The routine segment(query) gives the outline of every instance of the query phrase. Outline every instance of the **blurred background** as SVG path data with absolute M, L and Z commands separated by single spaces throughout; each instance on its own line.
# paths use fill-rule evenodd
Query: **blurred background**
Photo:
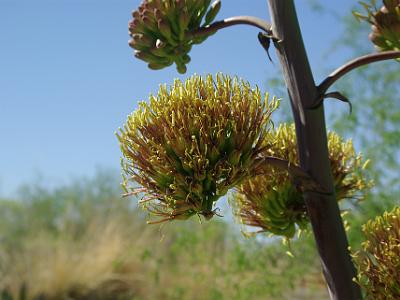
M 282 108 L 274 121 L 291 120 L 286 91 L 282 84 L 280 69 L 273 48 L 271 52 L 273 63 L 269 62 L 264 49 L 257 42 L 257 30 L 246 26 L 237 26 L 221 31 L 191 51 L 192 60 L 185 75 L 179 75 L 173 67 L 157 72 L 149 70 L 144 62 L 135 59 L 127 43 L 129 38 L 127 24 L 140 1 L 70 0 L 1 0 L 0 5 L 0 255 L 0 287 L 5 299 L 59 299 L 326 299 L 327 295 L 311 235 L 306 235 L 292 242 L 291 248 L 294 258 L 289 257 L 279 241 L 266 238 L 250 239 L 242 237 L 239 227 L 234 225 L 226 204 L 222 203 L 223 213 L 229 217 L 201 224 L 196 220 L 156 226 L 145 225 L 146 216 L 136 208 L 135 199 L 121 199 L 119 171 L 120 151 L 114 132 L 125 122 L 127 115 L 136 109 L 138 101 L 146 100 L 150 93 L 156 93 L 160 83 L 172 83 L 174 78 L 186 78 L 194 73 L 202 74 L 222 72 L 238 76 L 282 99 Z M 353 113 L 349 115 L 347 106 L 333 101 L 326 105 L 328 126 L 347 138 L 352 137 L 358 150 L 371 159 L 370 176 L 375 180 L 375 187 L 363 203 L 351 203 L 342 208 L 348 210 L 349 237 L 353 250 L 360 246 L 361 223 L 398 203 L 400 187 L 398 172 L 400 165 L 400 111 L 398 107 L 400 71 L 395 63 L 378 63 L 359 70 L 341 80 L 335 87 L 349 97 L 353 104 Z M 351 58 L 374 51 L 368 39 L 369 27 L 357 22 L 350 12 L 357 6 L 357 1 L 338 1 L 298 0 L 297 5 L 305 43 L 317 83 L 333 70 Z M 269 19 L 266 1 L 223 0 L 220 18 L 238 15 L 252 15 Z

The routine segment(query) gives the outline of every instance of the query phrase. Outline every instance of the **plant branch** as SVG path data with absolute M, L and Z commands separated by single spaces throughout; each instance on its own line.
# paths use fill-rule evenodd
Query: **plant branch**
M 337 69 L 333 72 L 325 79 L 318 86 L 319 96 L 323 96 L 326 92 L 335 82 L 348 73 L 353 70 L 357 68 L 371 63 L 392 59 L 400 58 L 400 51 L 387 51 L 365 55 L 352 60 Z
M 217 21 L 207 26 L 199 28 L 200 29 L 195 30 L 190 33 L 193 37 L 201 36 L 212 33 L 221 29 L 232 26 L 237 25 L 250 25 L 258 28 L 268 33 L 268 34 L 272 34 L 271 29 L 271 25 L 262 19 L 256 17 L 250 16 L 237 16 L 218 21 Z

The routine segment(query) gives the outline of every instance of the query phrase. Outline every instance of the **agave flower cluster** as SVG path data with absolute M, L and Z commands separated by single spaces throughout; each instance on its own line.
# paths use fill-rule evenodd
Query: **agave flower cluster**
M 132 13 L 133 19 L 129 24 L 129 28 L 131 39 L 128 44 L 133 48 L 136 49 L 135 54 L 136 57 L 148 63 L 149 68 L 157 70 L 171 65 L 175 63 L 179 72 L 186 73 L 186 65 L 190 60 L 189 53 L 193 44 L 198 44 L 204 41 L 211 34 L 194 37 L 190 33 L 202 26 L 209 25 L 215 18 L 221 6 L 220 0 L 217 0 L 210 6 L 211 0 L 144 0 L 136 11 Z
M 377 48 L 382 51 L 389 50 L 400 50 L 400 0 L 383 0 L 384 5 L 380 8 L 377 8 L 375 0 L 370 2 L 372 4 L 361 3 L 364 7 L 368 15 L 363 15 L 359 13 L 355 13 L 356 17 L 359 19 L 368 21 L 371 25 L 372 31 L 369 36 L 370 40 L 374 43 Z
M 391 300 L 400 299 L 400 207 L 396 207 L 390 212 L 385 212 L 383 216 L 379 216 L 375 220 L 371 220 L 363 226 L 363 232 L 366 238 L 362 245 L 363 249 L 354 255 L 354 259 L 358 269 L 358 282 L 365 290 L 367 295 L 367 299 L 382 300 Z
M 165 86 L 161 86 L 157 96 L 151 96 L 149 103 L 141 102 L 138 110 L 131 114 L 118 136 L 123 154 L 122 166 L 126 176 L 124 183 L 127 193 L 143 192 L 145 195 L 141 202 L 148 211 L 162 218 L 157 221 L 179 219 L 186 219 L 193 215 L 202 215 L 209 219 L 215 214 L 214 203 L 230 189 L 240 183 L 260 167 L 256 159 L 263 148 L 263 142 L 272 125 L 270 119 L 272 113 L 278 106 L 276 99 L 268 100 L 268 95 L 263 96 L 258 88 L 252 89 L 248 83 L 218 74 L 215 79 L 209 75 L 204 79 L 199 76 L 194 76 L 184 82 L 177 80 L 169 89 Z M 136 181 L 142 188 L 134 187 Z
M 305 229 L 309 221 L 303 196 L 304 191 L 301 184 L 296 183 L 297 179 L 287 172 L 271 165 L 264 165 L 263 174 L 250 179 L 242 183 L 230 200 L 237 218 L 243 224 L 260 228 L 260 232 L 266 232 L 292 239 L 296 232 L 296 225 L 301 229 Z M 361 173 L 368 163 L 363 164 L 361 156 L 355 154 L 351 140 L 345 142 L 336 134 L 330 131 L 328 138 L 329 157 L 333 174 L 337 199 L 351 198 L 362 199 L 362 191 L 372 184 Z M 277 129 L 268 133 L 263 143 L 265 147 L 261 156 L 272 156 L 286 160 L 295 165 L 299 165 L 295 129 L 294 125 L 281 124 Z

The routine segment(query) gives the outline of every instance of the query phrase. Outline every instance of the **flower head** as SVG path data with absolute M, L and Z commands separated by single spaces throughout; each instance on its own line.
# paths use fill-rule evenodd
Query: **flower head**
M 375 220 L 371 220 L 363 226 L 363 232 L 366 239 L 362 246 L 363 249 L 354 255 L 354 260 L 358 269 L 358 276 L 357 281 L 365 290 L 367 295 L 367 299 L 382 300 L 391 300 L 400 299 L 400 207 L 396 207 L 390 212 L 386 212 L 381 216 L 377 217 Z
M 273 166 L 266 165 L 263 174 L 247 180 L 242 183 L 235 194 L 230 200 L 234 208 L 234 213 L 242 224 L 260 228 L 262 232 L 267 232 L 289 238 L 293 237 L 296 231 L 296 225 L 301 229 L 305 229 L 309 221 L 303 193 L 293 182 L 289 174 Z M 361 155 L 356 155 L 351 141 L 344 142 L 337 134 L 330 132 L 328 138 L 329 157 L 335 184 L 336 196 L 338 201 L 347 198 L 362 199 L 362 191 L 372 184 L 364 178 L 362 171 L 366 164 L 362 164 Z M 275 131 L 271 131 L 267 134 L 263 144 L 265 146 L 262 155 L 284 159 L 295 165 L 299 165 L 295 129 L 294 125 L 282 124 Z
M 144 0 L 136 11 L 132 13 L 133 19 L 129 24 L 129 30 L 131 38 L 129 45 L 136 50 L 134 55 L 138 58 L 148 63 L 149 68 L 154 69 L 161 69 L 175 63 L 179 72 L 186 73 L 186 65 L 190 60 L 189 52 L 194 44 L 198 44 L 204 41 L 211 34 L 193 37 L 190 33 L 202 26 L 209 25 L 215 18 L 221 6 L 220 0 L 216 0 L 210 7 L 211 0 Z
M 262 143 L 271 125 L 270 116 L 279 104 L 276 100 L 269 101 L 267 96 L 263 97 L 258 88 L 252 89 L 248 83 L 218 74 L 215 79 L 210 75 L 204 79 L 199 76 L 193 76 L 185 82 L 177 80 L 169 89 L 165 86 L 161 86 L 157 96 L 151 96 L 148 103 L 142 101 L 138 110 L 129 116 L 126 123 L 118 136 L 123 154 L 122 166 L 126 177 L 123 184 L 128 193 L 142 192 L 146 195 L 141 202 L 148 211 L 161 217 L 161 221 L 177 219 L 185 219 L 196 214 L 211 218 L 214 214 L 213 204 L 230 189 L 243 181 L 259 167 L 255 159 L 263 149 Z M 135 182 L 142 187 L 138 189 L 133 186 Z
M 374 0 L 370 4 L 362 3 L 368 15 L 363 15 L 359 13 L 355 13 L 355 15 L 358 19 L 365 20 L 371 24 L 372 31 L 369 36 L 370 39 L 380 51 L 395 50 L 400 50 L 400 0 L 383 0 L 384 5 L 380 8 L 376 8 L 376 1 Z

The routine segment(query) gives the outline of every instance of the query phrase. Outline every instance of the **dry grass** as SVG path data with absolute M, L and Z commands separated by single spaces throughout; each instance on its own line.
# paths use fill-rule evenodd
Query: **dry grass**
M 135 248 L 130 238 L 131 232 L 116 220 L 105 220 L 94 219 L 77 239 L 75 230 L 65 230 L 62 235 L 55 238 L 45 231 L 37 232 L 23 242 L 21 249 L 12 253 L 3 254 L 3 260 L 5 264 L 3 268 L 2 287 L 8 287 L 15 296 L 23 283 L 27 286 L 29 297 L 36 296 L 42 294 L 51 299 L 61 299 L 70 294 L 88 294 L 100 287 L 105 288 L 109 285 L 117 285 L 132 293 L 140 293 L 140 274 L 138 266 L 139 262 L 134 252 Z
M 303 290 L 310 291 L 311 287 L 301 282 L 301 277 L 311 269 L 318 270 L 319 265 L 312 254 L 302 258 L 302 253 L 312 253 L 309 249 L 299 249 L 299 257 L 294 259 L 288 257 L 280 246 L 263 244 L 253 240 L 244 240 L 234 234 L 230 225 L 217 219 L 200 224 L 196 221 L 178 222 L 163 225 L 161 231 L 159 225 L 145 225 L 144 217 L 122 199 L 100 199 L 98 194 L 89 195 L 97 200 L 75 199 L 74 194 L 60 193 L 56 195 L 47 195 L 46 199 L 38 197 L 29 204 L 13 204 L 11 209 L 0 204 L 0 290 L 8 290 L 16 300 L 22 285 L 27 287 L 28 300 L 38 300 L 37 296 L 43 296 L 40 300 L 132 300 L 175 299 L 179 300 L 270 299 L 303 299 L 289 296 L 298 285 Z M 58 213 L 49 214 L 54 203 L 62 207 Z M 68 201 L 71 196 L 73 201 L 63 207 L 58 201 Z

